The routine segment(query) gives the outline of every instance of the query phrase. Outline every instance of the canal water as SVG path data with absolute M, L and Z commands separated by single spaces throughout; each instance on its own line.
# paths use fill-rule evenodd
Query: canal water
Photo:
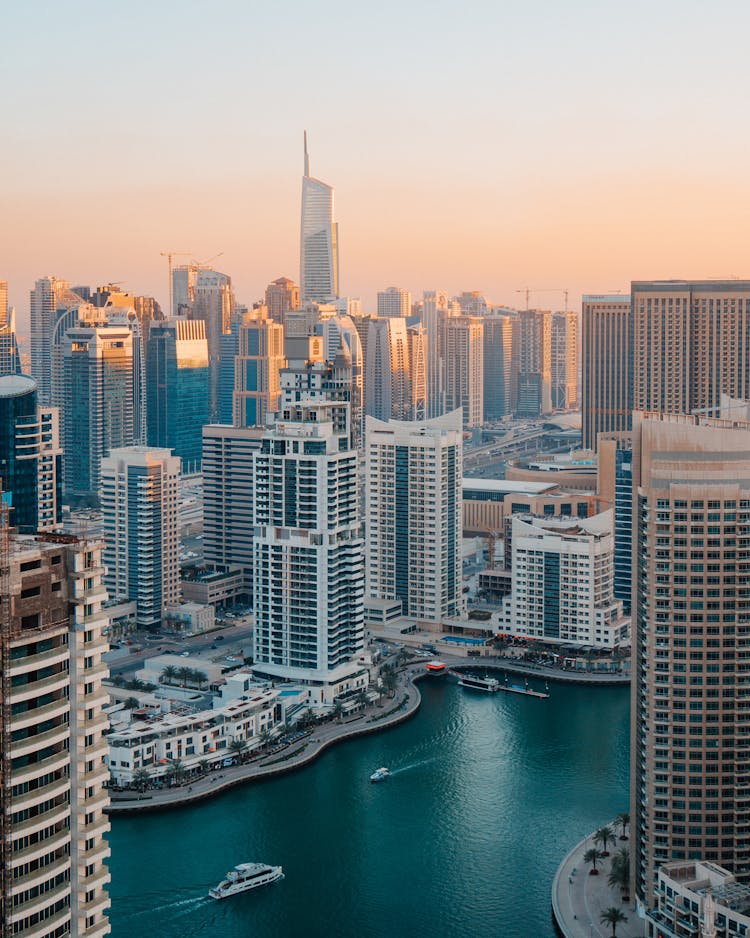
M 111 837 L 112 938 L 186 938 L 199 935 L 214 938 L 398 938 L 402 936 L 501 936 L 505 938 L 545 938 L 554 934 L 550 916 L 550 884 L 557 866 L 567 850 L 603 821 L 628 808 L 628 690 L 552 685 L 550 700 L 470 691 L 439 679 L 422 683 L 423 705 L 417 716 L 395 729 L 335 746 L 312 765 L 293 774 L 240 788 L 200 805 L 159 814 L 113 818 Z M 233 865 L 246 860 L 283 865 L 286 880 L 218 903 L 204 896 Z M 383 764 L 394 773 L 384 784 L 370 784 L 369 774 Z

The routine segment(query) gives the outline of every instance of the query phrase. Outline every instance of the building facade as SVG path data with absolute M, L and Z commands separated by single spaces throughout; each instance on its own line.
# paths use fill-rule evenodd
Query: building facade
M 553 313 L 551 329 L 551 365 L 550 369 L 551 391 L 551 404 L 553 410 L 566 410 L 578 408 L 578 314 L 571 311 Z
M 204 321 L 188 319 L 162 320 L 151 325 L 147 345 L 146 378 L 147 420 L 147 442 L 149 446 L 171 449 L 181 460 L 184 471 L 194 471 L 200 467 L 202 427 L 208 423 L 209 395 L 209 363 Z
M 357 452 L 352 447 L 348 428 L 337 430 L 334 423 L 334 402 L 304 401 L 281 410 L 274 426 L 265 433 L 260 451 L 254 455 L 255 498 L 254 509 L 254 670 L 265 676 L 302 682 L 315 689 L 316 703 L 328 703 L 345 689 L 367 686 L 367 674 L 357 660 L 364 647 L 364 555 L 357 485 Z
M 166 449 L 135 446 L 113 449 L 101 464 L 101 504 L 106 546 L 104 558 L 107 569 L 105 584 L 114 599 L 136 601 L 138 627 L 159 631 L 165 604 L 175 604 L 179 599 L 178 522 L 178 498 L 180 459 Z
M 278 409 L 280 392 L 279 373 L 286 364 L 284 353 L 284 326 L 270 317 L 264 307 L 245 315 L 239 330 L 239 347 L 235 362 L 235 380 L 233 398 L 233 424 L 240 427 L 265 426 L 270 415 Z
M 300 254 L 300 301 L 330 302 L 339 296 L 339 269 L 338 226 L 334 219 L 334 191 L 332 187 L 310 176 L 306 134 L 305 133 L 304 154 L 304 172 L 302 184 Z
M 381 420 L 397 419 L 408 420 L 413 418 L 409 338 L 405 318 L 390 317 L 370 320 L 367 342 L 367 358 L 365 368 L 365 413 Z
M 517 341 L 517 316 L 486 316 L 483 321 L 484 329 L 484 358 L 483 373 L 484 377 L 483 402 L 484 416 L 486 421 L 495 421 L 512 414 L 514 409 L 514 393 L 517 382 L 517 376 L 514 372 L 514 345 Z
M 463 426 L 468 429 L 481 426 L 484 421 L 483 405 L 484 395 L 484 323 L 481 317 L 455 316 L 447 319 L 444 324 L 442 339 L 445 374 L 446 408 L 450 410 L 461 408 L 463 415 Z
M 518 313 L 518 370 L 516 404 L 516 413 L 517 417 L 535 418 L 549 413 L 552 407 L 551 392 L 551 366 L 552 312 L 540 310 L 525 310 Z
M 3 531 L 3 574 L 7 603 L 1 630 L 2 727 L 0 733 L 3 763 L 3 811 L 0 817 L 0 836 L 5 847 L 0 895 L 2 921 L 7 934 L 43 938 L 50 936 L 101 936 L 109 934 L 107 884 L 110 879 L 105 862 L 110 852 L 105 836 L 110 827 L 105 812 L 109 802 L 106 769 L 107 695 L 101 687 L 108 670 L 102 657 L 108 646 L 102 634 L 108 622 L 102 607 L 107 595 L 102 584 L 102 543 L 62 535 L 10 536 Z
M 630 296 L 616 295 L 584 295 L 582 299 L 582 391 L 581 395 L 583 448 L 596 450 L 598 433 L 624 432 L 630 430 L 633 405 L 632 376 L 632 356 Z
M 367 595 L 376 599 L 401 599 L 405 616 L 411 616 L 420 621 L 437 623 L 463 612 L 461 543 L 462 529 L 462 411 L 454 410 L 450 414 L 424 422 L 379 421 L 368 416 L 366 424 Z
M 267 286 L 265 293 L 265 304 L 270 318 L 284 326 L 286 317 L 289 312 L 299 309 L 300 305 L 300 288 L 290 278 L 280 277 Z
M 631 719 L 631 866 L 636 900 L 644 906 L 653 907 L 659 867 L 668 862 L 701 859 L 724 866 L 742 881 L 750 877 L 750 749 L 745 745 L 750 722 L 750 681 L 743 663 L 750 652 L 750 476 L 750 423 L 695 416 L 633 413 L 633 668 Z
M 31 291 L 30 300 L 31 374 L 38 383 L 40 404 L 60 404 L 52 398 L 54 369 L 60 365 L 55 359 L 59 355 L 65 330 L 78 322 L 78 308 L 83 302 L 82 298 L 70 290 L 69 282 L 53 277 L 45 277 L 36 281 L 35 286 Z
M 377 316 L 380 318 L 400 318 L 405 319 L 411 316 L 411 296 L 410 292 L 396 287 L 390 287 L 385 290 L 377 292 Z

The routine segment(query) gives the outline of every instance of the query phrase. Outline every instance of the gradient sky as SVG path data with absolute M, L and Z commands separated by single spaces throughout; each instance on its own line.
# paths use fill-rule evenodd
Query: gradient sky
M 215 265 L 233 276 L 239 301 L 251 303 L 280 274 L 298 279 L 299 206 L 303 127 L 309 132 L 312 173 L 334 186 L 341 237 L 341 290 L 374 306 L 376 290 L 394 284 L 410 289 L 480 290 L 497 303 L 522 304 L 519 287 L 569 288 L 573 305 L 582 293 L 627 289 L 630 278 L 750 276 L 747 256 L 750 203 L 747 40 L 750 9 L 744 2 L 541 0 L 357 2 L 353 0 L 83 1 L 4 3 L 0 39 L 0 278 L 7 278 L 23 324 L 34 279 L 47 273 L 93 285 L 111 280 L 166 301 L 167 279 L 162 250 L 190 250 L 200 260 L 223 251 Z M 531 304 L 560 307 L 563 297 L 547 292 Z

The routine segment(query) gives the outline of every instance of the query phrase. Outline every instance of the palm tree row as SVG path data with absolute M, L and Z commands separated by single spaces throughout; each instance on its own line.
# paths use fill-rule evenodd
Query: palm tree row
M 202 671 L 187 667 L 176 667 L 169 665 L 162 670 L 160 677 L 160 683 L 173 685 L 179 681 L 181 687 L 185 687 L 191 684 L 200 688 L 208 682 L 208 677 L 206 673 Z

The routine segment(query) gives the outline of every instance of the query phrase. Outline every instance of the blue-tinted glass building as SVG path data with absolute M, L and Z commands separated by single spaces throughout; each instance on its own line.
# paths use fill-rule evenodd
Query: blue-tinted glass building
M 147 440 L 149 446 L 171 449 L 175 455 L 180 457 L 183 472 L 198 469 L 201 463 L 202 429 L 209 421 L 209 362 L 204 321 L 175 318 L 152 324 L 149 333 L 146 370 L 147 398 Z

